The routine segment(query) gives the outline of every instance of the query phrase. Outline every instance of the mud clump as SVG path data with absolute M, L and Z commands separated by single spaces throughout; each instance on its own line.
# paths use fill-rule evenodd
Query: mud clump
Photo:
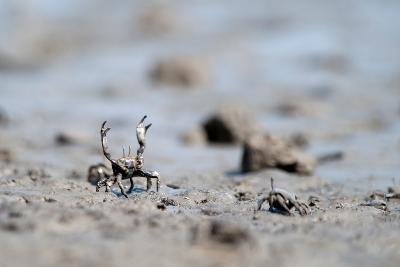
M 400 199 L 400 186 L 392 186 L 388 188 L 388 192 L 385 196 L 386 198 L 391 199 Z
M 0 161 L 7 162 L 5 163 L 9 163 L 14 159 L 14 155 L 11 150 L 6 149 L 0 149 Z
M 166 85 L 188 89 L 204 85 L 209 82 L 209 71 L 207 66 L 204 61 L 197 58 L 189 57 L 179 57 L 177 58 L 165 59 L 156 64 L 150 72 L 150 76 L 151 80 L 158 84 Z
M 252 237 L 249 232 L 249 231 L 243 228 L 236 225 L 220 221 L 212 221 L 210 224 L 209 233 L 208 235 L 210 239 L 216 242 L 227 245 L 236 246 L 240 245 L 244 243 L 252 243 Z
M 244 144 L 241 166 L 242 172 L 246 173 L 249 172 L 256 171 L 267 168 L 274 168 L 281 169 L 288 172 L 303 175 L 311 175 L 314 170 L 316 161 L 314 157 L 297 150 L 281 140 L 268 134 L 262 135 L 252 135 Z
M 250 245 L 251 247 L 255 244 L 255 240 L 253 236 L 249 230 L 237 224 L 226 221 L 220 220 L 212 220 L 202 225 L 197 225 L 191 228 L 191 238 L 190 240 L 191 244 L 199 244 L 203 245 L 208 244 L 215 244 L 225 246 L 232 248 L 238 248 L 244 245 Z
M 206 134 L 207 141 L 211 143 L 216 143 L 235 144 L 244 142 L 248 137 L 254 134 L 261 132 L 261 126 L 257 122 L 254 115 L 246 109 L 242 107 L 233 105 L 228 105 L 222 107 L 214 114 L 209 117 L 203 124 L 203 128 Z
M 174 199 L 170 198 L 166 197 L 167 198 L 162 198 L 161 201 L 161 203 L 165 204 L 165 206 L 177 206 L 180 204 Z
M 166 204 L 164 203 L 157 203 L 156 207 L 157 205 L 157 209 L 162 210 L 162 211 L 166 210 Z
M 166 184 L 167 187 L 174 189 L 180 189 L 181 187 L 177 185 L 173 184 Z
M 367 206 L 372 207 L 386 211 L 389 211 L 389 206 L 390 200 L 395 199 L 397 200 L 400 199 L 400 186 L 393 186 L 388 188 L 387 192 L 385 192 L 381 190 L 375 190 L 371 192 L 369 192 L 364 202 L 359 205 L 361 206 Z
M 27 232 L 31 231 L 35 229 L 35 225 L 33 222 L 20 220 L 11 219 L 11 220 L 0 222 L 0 229 L 1 229 L 8 232 Z
M 153 6 L 144 11 L 140 16 L 138 21 L 138 25 L 140 29 L 143 33 L 156 35 L 160 35 L 173 32 L 178 28 L 176 17 L 170 10 L 163 6 Z
M 238 191 L 240 192 L 236 192 L 234 196 L 236 197 L 238 201 L 249 201 L 254 199 L 255 197 L 254 193 L 253 192 L 243 191 Z
M 388 211 L 387 201 L 380 199 L 371 199 L 373 200 L 368 200 L 365 202 L 360 204 L 360 206 L 373 207 L 377 209 L 383 210 L 384 211 Z
M 203 128 L 198 128 L 200 127 L 191 129 L 183 134 L 181 138 L 184 143 L 187 144 L 195 145 L 196 144 L 204 144 L 208 141 L 207 140 L 206 134 Z
M 314 207 L 315 208 L 320 208 L 320 204 L 321 200 L 318 196 L 309 196 L 308 201 L 308 206 L 312 208 Z
M 55 140 L 56 144 L 61 145 L 66 145 L 73 144 L 74 142 L 74 140 L 69 136 L 63 133 L 58 133 L 55 138 Z
M 156 204 L 157 209 L 164 211 L 167 209 L 167 206 L 178 206 L 179 204 L 176 200 L 171 198 L 165 197 L 164 197 Z
M 340 151 L 336 151 L 334 152 L 328 153 L 318 156 L 317 161 L 320 164 L 326 163 L 334 161 L 338 161 L 343 160 L 344 156 L 344 152 Z
M 388 193 L 399 194 L 400 194 L 400 186 L 392 186 L 388 188 Z
M 310 143 L 309 139 L 305 134 L 301 133 L 295 133 L 289 137 L 288 141 L 287 141 L 289 145 L 296 147 L 301 149 L 306 148 L 310 145 Z
M 65 146 L 69 145 L 82 144 L 87 143 L 89 140 L 89 136 L 84 133 L 83 133 L 76 131 L 64 131 L 57 133 L 54 138 L 55 143 L 60 146 Z
M 298 104 L 289 102 L 285 102 L 280 104 L 275 108 L 278 114 L 282 115 L 280 116 L 292 117 L 297 115 L 301 115 L 303 111 L 301 107 Z
M 26 174 L 32 181 L 36 181 L 49 178 L 52 176 L 43 168 L 36 168 L 34 169 L 28 169 Z

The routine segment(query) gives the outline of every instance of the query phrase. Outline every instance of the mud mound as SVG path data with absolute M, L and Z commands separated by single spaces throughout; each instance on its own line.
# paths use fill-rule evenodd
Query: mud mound
M 201 86 L 207 84 L 209 80 L 209 73 L 208 68 L 204 61 L 197 58 L 191 57 L 180 57 L 167 59 L 162 60 L 156 64 L 150 72 L 150 79 L 157 84 L 171 86 L 188 89 Z
M 293 148 L 278 138 L 265 133 L 264 135 L 254 135 L 246 141 L 243 147 L 243 153 L 241 165 L 243 172 L 248 172 L 257 171 L 266 168 L 275 168 L 284 170 L 291 173 L 297 173 L 303 175 L 310 175 L 313 173 L 315 165 L 315 158 Z
M 228 105 L 220 108 L 216 113 L 212 115 L 204 122 L 203 127 L 205 131 L 207 138 L 208 142 L 213 143 L 226 143 L 230 144 L 241 143 L 243 142 L 250 136 L 261 131 L 261 127 L 256 120 L 252 113 L 243 107 L 235 105 Z

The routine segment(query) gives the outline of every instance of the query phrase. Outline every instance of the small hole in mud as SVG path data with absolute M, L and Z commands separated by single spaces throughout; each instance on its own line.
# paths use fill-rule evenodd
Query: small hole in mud
M 163 203 L 159 203 L 158 202 L 157 207 L 159 210 L 164 210 L 162 211 L 166 210 L 166 205 Z

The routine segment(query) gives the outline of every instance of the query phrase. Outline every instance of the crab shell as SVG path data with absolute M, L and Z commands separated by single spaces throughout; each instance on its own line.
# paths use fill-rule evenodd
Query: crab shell
M 297 201 L 297 196 L 293 193 L 283 189 L 277 188 L 275 188 L 269 192 L 270 196 L 274 194 L 279 194 L 283 196 L 287 201 L 287 203 L 291 201 L 292 202 Z

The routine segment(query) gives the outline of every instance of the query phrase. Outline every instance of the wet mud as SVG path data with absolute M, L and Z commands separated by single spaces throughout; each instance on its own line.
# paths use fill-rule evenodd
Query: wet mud
M 400 261 L 400 137 L 399 101 L 400 97 L 400 41 L 399 18 L 400 4 L 396 1 L 350 1 L 321 2 L 255 1 L 251 4 L 243 1 L 202 2 L 186 1 L 163 5 L 159 2 L 123 1 L 98 4 L 85 1 L 33 1 L 28 4 L 17 1 L 0 3 L 0 266 L 308 266 L 397 266 Z M 112 158 L 121 158 L 123 146 L 138 149 L 135 126 L 145 113 L 153 125 L 146 134 L 145 168 L 160 172 L 161 184 L 159 192 L 146 192 L 146 178 L 136 177 L 134 190 L 125 198 L 116 185 L 110 192 L 96 192 L 97 168 L 111 168 L 101 152 L 100 129 L 103 120 L 113 129 L 107 137 Z M 257 211 L 258 200 L 269 194 L 271 176 L 279 187 L 294 193 L 309 206 L 311 213 L 302 217 L 294 208 L 292 217 L 270 212 L 267 200 Z M 255 143 L 251 148 L 251 171 L 243 173 L 243 154 L 255 131 L 273 137 L 280 141 Z M 246 113 L 222 112 L 227 106 L 242 107 Z M 123 180 L 124 189 L 129 189 L 129 180 Z

